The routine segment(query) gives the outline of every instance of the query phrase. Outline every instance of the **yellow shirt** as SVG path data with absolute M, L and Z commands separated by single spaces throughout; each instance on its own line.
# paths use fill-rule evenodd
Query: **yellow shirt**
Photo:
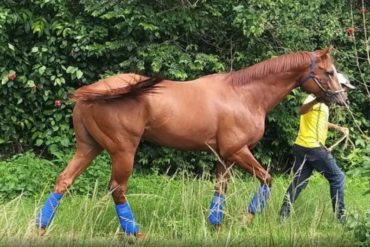
M 321 145 L 325 145 L 325 142 L 327 138 L 328 127 L 329 109 L 325 104 L 321 103 L 316 103 L 307 113 L 300 115 L 300 126 L 298 134 L 295 143 L 301 146 L 309 148 L 320 147 Z M 305 104 L 313 100 L 314 96 L 310 95 L 305 99 L 304 104 Z

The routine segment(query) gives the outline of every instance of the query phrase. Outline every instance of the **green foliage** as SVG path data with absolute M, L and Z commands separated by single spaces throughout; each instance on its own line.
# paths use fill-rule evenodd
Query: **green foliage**
M 346 223 L 347 229 L 348 229 L 353 231 L 356 237 L 361 243 L 361 245 L 365 246 L 369 246 L 370 244 L 370 209 L 365 213 L 367 214 L 363 215 L 356 213 L 352 213 L 349 218 L 348 216 L 347 225 Z
M 370 18 L 369 14 L 360 12 L 361 8 L 370 9 L 370 1 L 324 0 L 301 0 L 200 1 L 160 0 L 153 1 L 137 0 L 1 0 L 0 8 L 0 160 L 25 151 L 31 150 L 53 160 L 49 161 L 39 158 L 31 152 L 0 162 L 0 201 L 15 198 L 21 193 L 28 196 L 50 189 L 58 174 L 71 156 L 69 151 L 74 149 L 74 138 L 70 122 L 73 106 L 68 100 L 68 94 L 78 87 L 95 81 L 102 77 L 120 72 L 135 72 L 143 74 L 160 74 L 172 80 L 190 80 L 206 74 L 236 70 L 284 53 L 301 50 L 313 50 L 335 44 L 334 56 L 338 70 L 347 74 L 357 89 L 349 94 L 351 113 L 344 109 L 331 110 L 331 121 L 349 127 L 354 149 L 334 149 L 334 154 L 340 165 L 355 176 L 370 177 L 369 143 L 370 115 L 369 107 L 370 99 L 369 89 L 370 67 L 368 30 Z M 296 110 L 300 105 L 304 96 L 299 90 L 295 90 L 266 118 L 266 133 L 253 152 L 262 163 L 275 171 L 283 171 L 292 163 L 290 149 L 298 129 L 298 118 Z M 200 152 L 182 152 L 142 142 L 135 163 L 140 169 L 172 173 L 178 170 L 188 170 L 198 174 L 210 171 L 215 160 L 213 155 Z M 109 180 L 110 160 L 106 154 L 100 156 L 76 182 L 71 191 L 80 194 L 90 194 L 95 183 L 104 192 Z M 369 214 L 348 221 L 351 228 L 362 243 L 369 243 Z M 329 144 L 335 142 L 338 136 L 331 133 Z M 296 227 L 281 228 L 285 230 L 296 229 L 301 227 L 300 221 Z M 174 219 L 170 224 L 177 227 L 182 225 Z M 55 100 L 62 100 L 61 108 L 56 107 Z M 168 200 L 164 197 L 163 206 L 169 206 Z M 148 219 L 156 219 L 157 215 L 149 214 Z M 316 222 L 312 228 L 309 232 L 316 232 Z M 269 223 L 256 231 L 274 225 Z M 163 195 L 157 195 L 153 200 L 157 201 Z M 174 191 L 168 189 L 171 199 Z M 245 239 L 245 232 L 241 232 L 240 236 Z M 178 212 L 169 207 L 168 212 Z M 353 27 L 353 34 L 347 31 Z M 203 205 L 199 213 L 204 211 Z
M 362 196 L 368 197 L 370 193 L 370 144 L 368 141 L 364 148 L 358 148 L 353 150 L 352 153 L 347 157 L 350 162 L 350 169 L 348 173 L 349 174 L 354 177 L 364 177 L 368 179 L 368 183 L 367 190 Z M 368 210 L 365 214 L 361 214 L 357 212 L 352 212 L 348 218 L 348 229 L 352 230 L 355 234 L 356 238 L 365 246 L 370 245 L 370 205 Z
M 339 69 L 347 73 L 358 89 L 350 95 L 355 121 L 350 114 L 343 114 L 340 123 L 350 127 L 352 137 L 360 150 L 368 140 L 369 118 L 369 97 L 366 84 L 370 74 L 370 66 L 364 59 L 367 55 L 368 42 L 363 31 L 364 25 L 359 2 L 351 3 L 345 0 L 261 1 L 178 1 L 160 0 L 156 1 L 80 0 L 19 0 L 3 0 L 0 5 L 0 159 L 31 149 L 46 156 L 56 150 L 63 152 L 74 148 L 74 138 L 70 123 L 73 105 L 68 101 L 68 94 L 82 85 L 90 83 L 104 76 L 121 72 L 135 72 L 143 74 L 159 74 L 173 80 L 190 80 L 206 74 L 240 69 L 276 55 L 299 50 L 312 50 L 335 44 L 334 56 Z M 296 108 L 300 105 L 302 94 L 295 90 L 267 118 L 265 136 L 254 152 L 264 165 L 271 165 L 272 169 L 281 171 L 291 164 L 290 147 L 295 138 L 298 122 Z M 139 152 L 136 162 L 145 168 L 157 168 L 161 170 L 181 168 L 190 163 L 193 170 L 198 171 L 212 163 L 214 156 L 197 153 L 186 153 L 157 147 L 150 144 L 143 144 Z M 348 35 L 346 28 L 355 26 L 355 36 Z M 340 158 L 344 168 L 350 167 L 349 160 Z M 54 100 L 61 100 L 62 104 L 60 108 L 55 107 Z M 363 130 L 363 134 L 352 124 L 353 120 Z M 7 78 L 10 73 L 16 73 L 16 79 Z M 365 18 L 367 27 L 370 18 Z
M 369 188 L 366 193 L 370 195 L 370 155 L 369 157 L 370 151 L 370 143 L 366 143 L 368 144 L 363 149 L 359 148 L 353 150 L 352 152 L 348 157 L 349 162 L 350 160 L 350 169 L 348 173 L 353 176 L 358 176 L 365 177 L 369 178 Z
M 105 153 L 101 155 L 95 160 L 92 163 L 81 176 L 78 177 L 76 181 L 71 188 L 70 191 L 77 194 L 84 195 L 92 195 L 94 188 L 101 194 L 106 194 L 108 191 L 111 172 L 111 162 L 109 156 Z
M 51 162 L 44 159 L 38 159 L 33 153 L 27 153 L 22 155 L 18 155 L 7 161 L 0 162 L 0 200 L 7 200 L 12 199 L 22 194 L 26 196 L 34 195 L 43 191 L 45 185 L 50 184 L 54 181 L 60 169 Z
M 136 169 L 145 170 L 152 170 L 157 171 L 161 173 L 172 174 L 176 172 L 191 172 L 195 174 L 201 175 L 209 173 L 214 166 L 218 158 L 205 152 L 185 152 L 173 149 L 165 148 L 164 147 L 158 148 L 148 143 L 143 143 L 139 148 L 140 152 L 138 152 L 135 162 L 136 164 Z
M 41 193 L 43 191 L 47 191 L 49 193 L 63 167 L 67 160 L 71 158 L 71 155 L 61 155 L 57 153 L 54 153 L 55 159 L 51 161 L 37 157 L 36 155 L 30 152 L 24 153 L 26 154 L 17 155 L 6 161 L 0 161 L 0 201 L 3 201 L 15 198 L 22 194 L 25 196 L 34 196 Z M 107 192 L 110 173 L 110 161 L 107 155 L 100 155 L 90 166 L 76 181 L 70 189 L 70 192 L 87 195 L 92 193 L 95 186 L 98 186 L 98 190 L 103 193 Z

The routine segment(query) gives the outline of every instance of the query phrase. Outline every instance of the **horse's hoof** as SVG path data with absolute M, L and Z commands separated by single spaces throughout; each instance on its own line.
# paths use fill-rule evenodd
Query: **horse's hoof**
M 46 233 L 46 229 L 40 228 L 38 228 L 38 235 L 41 237 L 45 235 Z
M 212 229 L 215 230 L 216 233 L 221 233 L 223 229 L 222 226 L 222 224 L 211 224 Z
M 250 225 L 252 223 L 255 216 L 255 215 L 251 213 L 247 213 L 247 214 L 244 218 L 245 223 L 248 225 Z
M 144 232 L 139 232 L 135 234 L 131 234 L 127 235 L 127 234 L 123 232 L 119 232 L 121 233 L 118 233 L 118 239 L 121 241 L 125 242 L 129 244 L 134 244 L 138 241 L 143 241 L 147 239 L 147 237 Z
M 217 224 L 215 225 L 214 226 L 214 227 L 217 232 L 217 233 L 221 233 L 222 231 L 222 225 L 221 224 Z
M 135 235 L 137 241 L 138 240 L 144 240 L 146 236 L 145 235 L 143 232 L 139 232 Z

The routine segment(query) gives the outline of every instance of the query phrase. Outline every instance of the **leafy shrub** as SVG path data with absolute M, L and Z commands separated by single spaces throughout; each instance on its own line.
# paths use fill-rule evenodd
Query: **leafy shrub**
M 0 200 L 6 200 L 14 198 L 22 194 L 26 196 L 29 196 L 37 194 L 44 190 L 46 186 L 51 184 L 55 179 L 60 169 L 51 162 L 47 160 L 38 158 L 31 152 L 20 155 L 17 155 L 7 161 L 0 162 Z
M 367 143 L 367 144 L 364 148 L 360 149 L 354 149 L 352 153 L 348 156 L 348 160 L 350 161 L 350 169 L 348 172 L 349 175 L 356 176 L 360 176 L 364 177 L 369 178 L 369 190 L 365 193 L 370 194 L 370 155 L 369 157 L 370 151 L 370 143 Z
M 28 152 L 24 154 L 16 155 L 9 160 L 0 162 L 0 200 L 7 200 L 12 199 L 22 194 L 25 196 L 32 196 L 39 195 L 43 192 L 49 193 L 52 190 L 58 175 L 66 165 L 71 156 L 71 154 L 60 156 L 55 160 L 51 161 L 37 157 L 34 153 Z M 76 181 L 70 189 L 70 192 L 83 195 L 88 195 L 95 189 L 99 192 L 106 193 L 108 188 L 108 184 L 110 176 L 110 161 L 107 155 L 100 155 Z M 96 184 L 98 188 L 94 188 Z
M 135 161 L 136 165 L 136 169 L 140 170 L 145 171 L 155 170 L 161 173 L 174 174 L 172 173 L 180 171 L 185 171 L 190 172 L 194 174 L 199 174 L 208 173 L 212 170 L 217 161 L 217 157 L 211 153 L 201 152 L 186 152 L 168 148 L 160 147 L 159 146 L 144 142 L 140 146 Z
M 109 184 L 111 172 L 111 161 L 109 155 L 103 153 L 96 158 L 86 170 L 86 171 L 79 176 L 76 181 L 73 185 L 70 190 L 73 193 L 84 195 L 90 195 L 95 189 L 95 192 L 106 194 L 108 191 Z
M 363 215 L 356 213 L 352 213 L 348 218 L 347 222 L 346 227 L 354 232 L 355 236 L 363 246 L 369 246 L 370 244 L 370 207 L 369 209 L 364 216 Z
M 364 196 L 369 196 L 370 192 L 370 143 L 364 143 L 365 147 L 362 149 L 355 149 L 348 157 L 351 165 L 348 174 L 357 177 L 364 177 L 369 179 L 369 186 L 367 192 L 365 192 Z M 368 246 L 370 245 L 370 206 L 369 209 L 364 216 L 356 212 L 351 213 L 348 218 L 348 222 L 347 226 L 349 229 L 354 231 L 356 237 L 363 245 Z
M 347 0 L 263 1 L 256 0 L 245 2 L 224 0 L 213 2 L 199 1 L 195 4 L 185 1 L 60 0 L 3 0 L 0 4 L 0 149 L 0 160 L 30 149 L 46 157 L 56 149 L 66 152 L 73 148 L 73 134 L 70 123 L 73 105 L 68 102 L 68 94 L 77 87 L 93 82 L 106 75 L 122 72 L 135 72 L 143 74 L 160 74 L 167 78 L 177 80 L 187 80 L 211 73 L 236 70 L 280 54 L 300 50 L 312 50 L 335 44 L 334 56 L 338 68 L 348 74 L 358 89 L 350 95 L 357 124 L 364 129 L 369 127 L 369 96 L 367 86 L 370 70 L 366 59 L 358 59 L 367 57 L 367 38 L 363 29 L 368 26 L 369 19 L 363 20 L 362 7 L 369 8 L 369 2 L 365 1 L 364 6 L 359 2 L 349 4 Z M 267 117 L 265 138 L 257 147 L 254 152 L 264 165 L 270 164 L 272 169 L 282 171 L 291 158 L 289 150 L 297 130 L 298 117 L 295 112 L 301 94 L 296 90 Z M 138 153 L 138 163 L 144 166 L 158 166 L 159 170 L 167 166 L 181 169 L 191 163 L 196 172 L 212 161 L 212 157 L 198 153 L 186 153 L 147 145 Z M 345 115 L 341 122 L 349 126 L 353 120 L 350 115 Z M 363 139 L 356 129 L 350 130 L 356 140 Z M 344 167 L 348 165 L 343 158 Z

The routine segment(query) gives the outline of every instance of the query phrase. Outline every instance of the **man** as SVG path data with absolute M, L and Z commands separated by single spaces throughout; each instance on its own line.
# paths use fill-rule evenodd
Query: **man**
M 328 106 L 319 102 L 314 96 L 309 95 L 302 106 L 299 110 L 300 118 L 300 125 L 299 132 L 292 150 L 295 157 L 295 162 L 293 166 L 294 178 L 287 191 L 281 207 L 280 214 L 281 219 L 288 217 L 291 210 L 291 206 L 296 200 L 302 190 L 307 186 L 309 178 L 314 170 L 318 171 L 329 181 L 330 187 L 330 192 L 333 209 L 339 221 L 343 223 L 345 219 L 344 212 L 345 208 L 344 199 L 344 174 L 338 166 L 330 151 L 326 149 L 325 144 L 328 128 L 336 130 L 348 135 L 348 128 L 342 127 L 328 122 L 329 112 Z M 344 89 L 353 89 L 354 87 L 342 74 L 338 73 L 337 76 L 339 81 L 344 87 Z

